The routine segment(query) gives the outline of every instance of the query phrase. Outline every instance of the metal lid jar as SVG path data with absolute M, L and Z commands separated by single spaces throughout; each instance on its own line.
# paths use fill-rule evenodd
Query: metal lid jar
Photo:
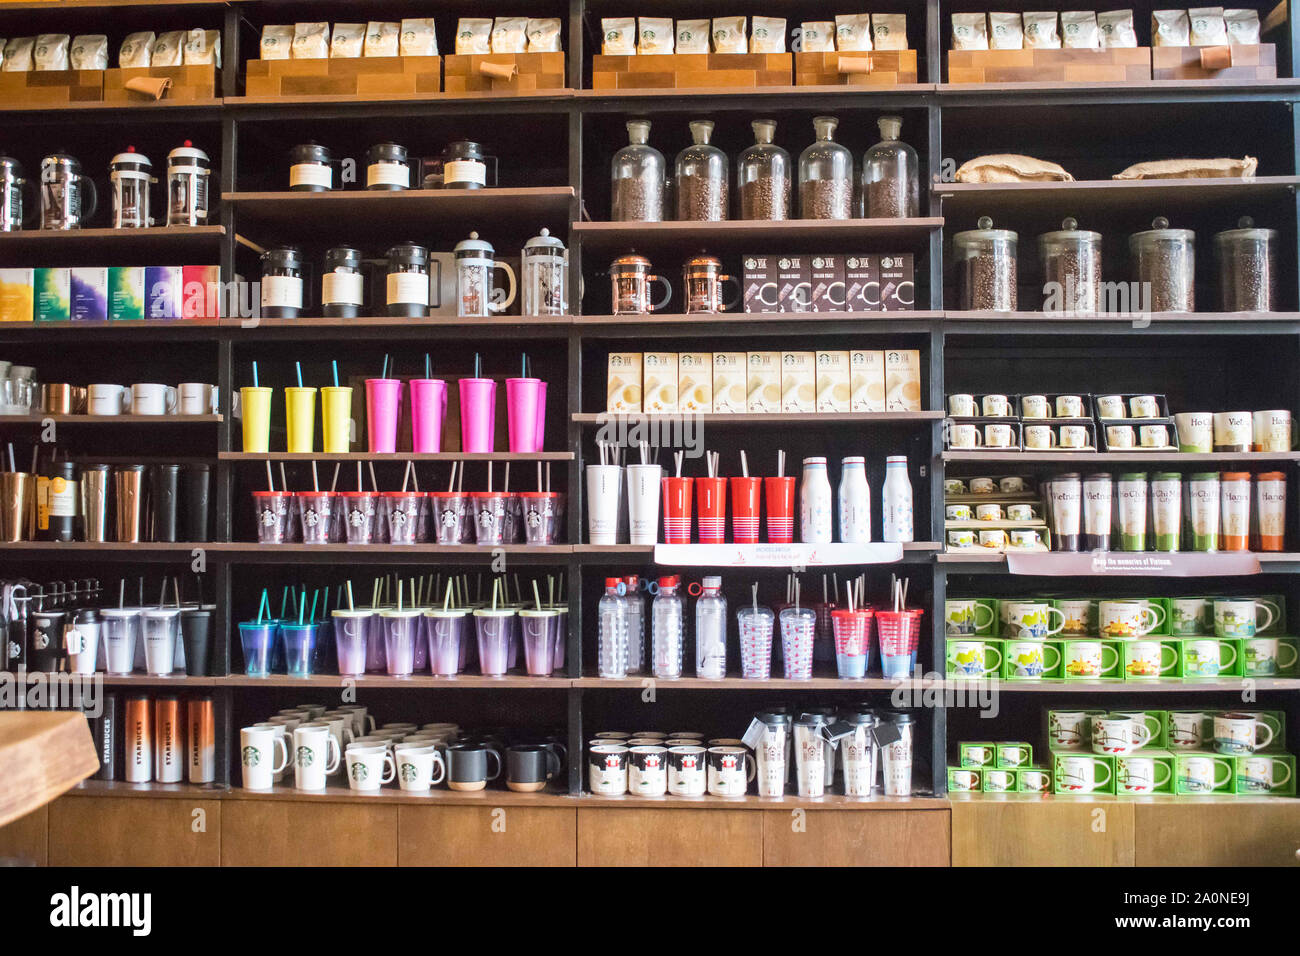
M 481 145 L 471 141 L 457 141 L 449 144 L 442 152 L 443 168 L 443 189 L 480 189 L 487 185 L 488 163 Z
M 168 217 L 167 222 L 169 226 L 197 226 L 207 223 L 210 210 L 209 201 L 209 184 L 211 169 L 209 157 L 204 151 L 193 146 L 191 140 L 185 140 L 181 146 L 168 153 L 167 161 Z
M 1044 312 L 1054 314 L 1096 313 L 1101 311 L 1101 233 L 1077 229 L 1077 219 L 1065 218 L 1060 230 L 1041 234 L 1038 238 L 1039 251 L 1042 264 L 1045 295 Z
M 729 277 L 721 274 L 722 264 L 718 258 L 707 255 L 700 255 L 689 258 L 683 265 L 683 283 L 686 313 L 717 314 L 724 310 L 721 298 L 721 282 Z
M 1191 230 L 1170 228 L 1167 218 L 1158 217 L 1153 221 L 1151 230 L 1135 233 L 1129 237 L 1129 248 L 1134 277 L 1143 293 L 1146 308 L 1133 307 L 1134 311 L 1167 312 L 1195 312 L 1194 280 L 1195 276 L 1195 233 Z
M 260 300 L 262 316 L 274 318 L 297 318 L 303 307 L 303 276 L 304 262 L 300 252 L 295 246 L 267 249 L 261 256 L 262 279 Z
M 522 314 L 526 316 L 563 316 L 567 310 L 568 253 L 562 241 L 550 234 L 548 229 L 543 228 L 538 235 L 526 241 L 523 248 L 521 265 L 522 301 Z
M 386 282 L 386 299 L 388 315 L 396 317 L 421 317 L 427 314 L 430 300 L 429 275 L 429 253 L 427 248 L 413 243 L 401 243 L 390 248 L 387 253 L 388 267 Z
M 372 190 L 404 190 L 410 188 L 411 176 L 407 150 L 403 146 L 390 142 L 375 144 L 367 150 L 366 188 Z
M 356 248 L 342 246 L 329 249 L 325 254 L 322 272 L 322 290 L 321 294 L 322 314 L 328 317 L 354 318 L 359 316 L 364 303 L 364 279 L 362 273 L 362 252 Z
M 289 190 L 294 191 L 328 191 L 333 189 L 333 172 L 331 152 L 328 148 L 312 141 L 292 147 L 289 156 Z
M 150 185 L 156 182 L 152 174 L 152 163 L 145 155 L 136 152 L 134 146 L 128 146 L 126 151 L 113 156 L 109 165 L 109 178 L 112 192 L 111 225 L 115 228 L 144 228 L 151 225 L 150 210 Z
M 1251 217 L 1242 217 L 1238 223 L 1238 228 L 1219 232 L 1214 237 L 1214 251 L 1219 288 L 1221 309 L 1226 312 L 1268 312 L 1276 310 L 1278 281 L 1276 247 L 1278 232 L 1272 229 L 1255 228 Z
M 756 142 L 741 153 L 737 161 L 737 175 L 740 194 L 740 216 L 741 220 L 782 221 L 791 217 L 792 180 L 792 163 L 788 152 L 773 142 L 777 123 L 771 119 L 759 119 L 751 122 Z
M 616 315 L 642 315 L 650 313 L 655 308 L 650 299 L 649 287 L 652 282 L 659 281 L 660 277 L 651 273 L 651 261 L 637 254 L 627 254 L 614 259 L 609 269 L 612 291 L 612 312 Z
M 666 176 L 666 161 L 662 153 L 647 144 L 652 123 L 646 119 L 635 119 L 625 122 L 630 143 L 615 153 L 611 165 L 611 220 L 616 221 L 634 221 L 657 222 L 664 219 L 664 199 Z
M 986 216 L 979 219 L 977 229 L 956 233 L 953 238 L 954 258 L 958 272 L 959 309 L 971 311 L 1015 311 L 1017 304 L 1017 251 L 1018 235 L 1015 231 L 994 229 L 992 219 Z

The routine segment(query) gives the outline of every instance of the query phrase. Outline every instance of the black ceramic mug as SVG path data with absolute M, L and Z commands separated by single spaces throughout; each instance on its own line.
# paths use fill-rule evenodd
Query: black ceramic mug
M 475 791 L 483 789 L 489 780 L 494 780 L 500 775 L 502 768 L 502 760 L 500 752 L 490 747 L 475 743 L 462 742 L 451 746 L 447 749 L 448 765 L 448 785 L 451 789 L 461 791 Z
M 507 749 L 506 756 L 507 785 L 510 790 L 520 792 L 536 792 L 544 789 L 548 780 L 560 772 L 561 764 L 559 756 L 551 746 L 544 744 L 517 744 Z

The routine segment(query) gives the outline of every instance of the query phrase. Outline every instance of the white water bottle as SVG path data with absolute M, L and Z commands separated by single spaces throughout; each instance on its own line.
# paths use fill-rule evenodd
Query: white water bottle
M 683 606 L 682 600 L 677 594 L 679 579 L 674 576 L 659 579 L 659 592 L 651 604 L 652 632 L 652 673 L 655 678 L 672 679 L 682 677 L 684 633 Z
M 800 493 L 801 541 L 805 543 L 828 543 L 832 541 L 832 519 L 833 499 L 824 456 L 804 459 Z
M 838 492 L 838 508 L 840 541 L 847 543 L 869 543 L 871 538 L 870 493 L 865 473 L 865 458 L 858 456 L 843 458 L 841 476 Z
M 726 641 L 727 619 L 727 601 L 720 593 L 721 577 L 709 576 L 701 580 L 703 592 L 696 604 L 696 623 L 695 634 L 696 656 L 696 677 L 707 679 L 722 679 L 726 677 L 727 660 Z
M 886 477 L 882 493 L 883 529 L 883 540 L 887 542 L 910 542 L 914 540 L 912 489 L 907 471 L 907 460 L 905 456 L 888 456 L 887 460 Z

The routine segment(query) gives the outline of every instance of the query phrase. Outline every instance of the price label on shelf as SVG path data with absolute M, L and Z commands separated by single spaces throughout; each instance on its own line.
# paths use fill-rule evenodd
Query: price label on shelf
M 1039 576 L 1093 576 L 1222 577 L 1252 575 L 1262 573 L 1257 555 L 1247 552 L 1183 553 L 1145 552 L 1008 552 L 1007 557 L 1008 571 L 1013 574 Z

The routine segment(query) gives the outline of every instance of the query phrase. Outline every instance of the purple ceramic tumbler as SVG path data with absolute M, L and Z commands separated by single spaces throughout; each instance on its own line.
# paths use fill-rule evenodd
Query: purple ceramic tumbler
M 553 649 L 554 625 L 559 613 L 550 609 L 522 609 L 517 613 L 521 626 L 526 672 L 531 676 L 549 676 L 552 669 L 554 657 Z
M 396 437 L 401 400 L 402 384 L 399 379 L 366 379 L 367 417 L 369 447 L 370 453 L 392 453 L 396 451 Z
M 467 612 L 463 609 L 427 609 L 424 614 L 424 623 L 428 643 L 431 672 L 436 676 L 453 676 L 460 672 L 462 661 L 462 649 Z
M 508 609 L 481 608 L 474 611 L 475 622 L 476 626 L 480 673 L 486 676 L 502 676 L 507 673 L 508 667 L 511 626 L 515 611 Z
M 539 437 L 544 429 L 538 427 L 538 420 L 545 418 L 545 383 L 535 378 L 507 378 L 506 383 L 509 449 L 513 453 L 540 452 L 542 448 Z
M 495 380 L 486 378 L 461 378 L 458 383 L 460 403 L 462 450 L 467 453 L 489 453 L 494 450 L 495 406 L 497 385 Z
M 414 453 L 437 453 L 441 451 L 442 433 L 447 401 L 446 381 L 438 379 L 412 379 L 410 383 L 412 426 L 412 444 Z
M 368 636 L 374 614 L 370 609 L 336 609 L 332 613 L 339 674 L 345 676 L 359 676 L 366 672 Z

